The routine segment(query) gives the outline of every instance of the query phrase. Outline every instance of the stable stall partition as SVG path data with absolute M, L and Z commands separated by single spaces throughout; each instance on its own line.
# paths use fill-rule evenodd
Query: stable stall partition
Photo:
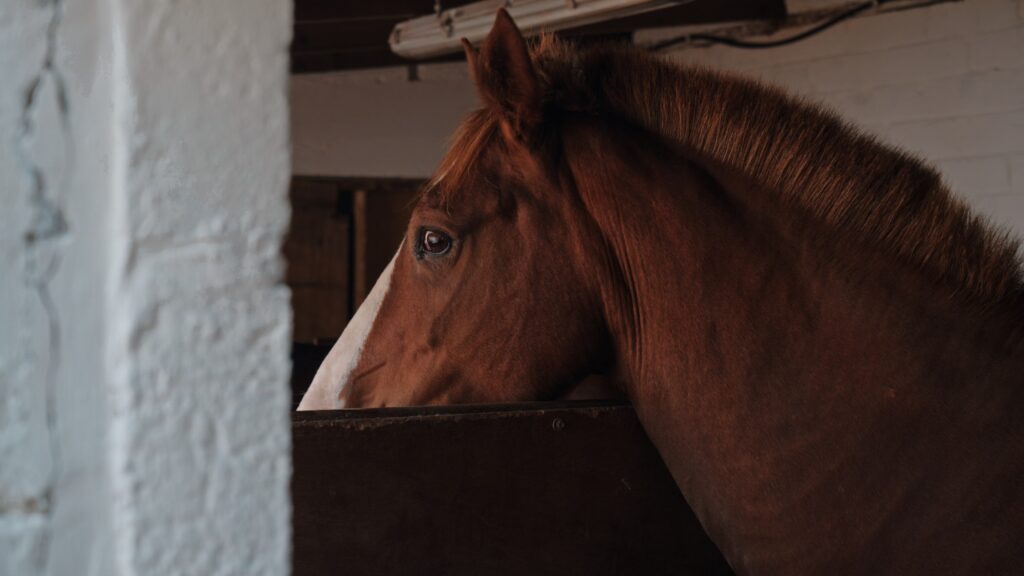
M 302 576 L 343 572 L 348 575 L 602 575 L 726 575 L 732 572 L 687 505 L 629 405 L 596 401 L 529 404 L 303 412 L 293 415 L 293 575 Z

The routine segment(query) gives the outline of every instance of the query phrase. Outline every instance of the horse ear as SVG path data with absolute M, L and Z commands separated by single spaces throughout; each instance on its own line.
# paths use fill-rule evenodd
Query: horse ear
M 500 112 L 509 128 L 520 138 L 527 138 L 542 122 L 542 99 L 540 85 L 525 39 L 506 10 L 500 9 L 493 27 L 478 53 L 464 42 L 470 69 L 484 104 Z
M 469 70 L 472 79 L 475 83 L 477 82 L 478 68 L 478 50 L 474 48 L 468 39 L 462 37 L 461 42 L 463 47 Z

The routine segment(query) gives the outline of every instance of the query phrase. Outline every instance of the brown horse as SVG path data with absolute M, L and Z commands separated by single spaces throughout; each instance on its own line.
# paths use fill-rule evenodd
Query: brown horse
M 479 53 L 467 46 L 469 63 L 484 104 L 461 127 L 445 160 L 415 209 L 404 245 L 318 374 L 302 409 L 550 399 L 570 395 L 574 382 L 599 382 L 629 399 L 688 501 L 736 571 L 747 574 L 1024 574 L 1024 287 L 1017 244 L 987 227 L 947 192 L 934 170 L 855 131 L 821 110 L 749 81 L 666 63 L 639 51 L 609 48 L 578 51 L 546 38 L 531 50 L 503 11 Z

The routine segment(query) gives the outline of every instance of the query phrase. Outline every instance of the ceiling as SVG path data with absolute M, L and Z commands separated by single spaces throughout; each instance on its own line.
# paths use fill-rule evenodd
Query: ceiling
M 404 20 L 433 13 L 433 0 L 295 0 L 295 26 L 291 51 L 292 73 L 306 73 L 389 66 L 400 66 L 414 63 L 390 53 L 387 38 L 395 24 Z M 688 4 L 565 31 L 561 35 L 584 40 L 616 38 L 627 39 L 635 29 L 746 20 L 775 19 L 785 17 L 784 0 L 698 0 Z M 449 0 L 440 2 L 445 9 L 471 3 L 464 0 Z M 462 54 L 453 54 L 433 61 L 460 59 Z

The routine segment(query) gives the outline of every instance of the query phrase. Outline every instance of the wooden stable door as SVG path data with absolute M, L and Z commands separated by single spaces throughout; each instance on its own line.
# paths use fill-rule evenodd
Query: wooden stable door
M 733 573 L 690 510 L 630 406 L 612 402 L 567 402 L 507 405 L 379 409 L 296 413 L 293 417 L 293 576 L 337 574 L 376 576 L 624 575 L 723 576 Z

